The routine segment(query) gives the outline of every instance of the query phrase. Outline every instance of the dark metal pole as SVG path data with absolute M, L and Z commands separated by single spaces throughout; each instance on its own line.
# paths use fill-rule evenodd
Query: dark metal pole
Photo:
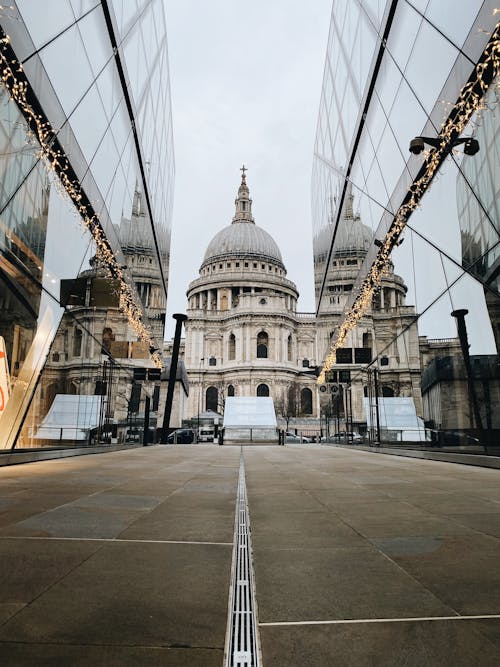
M 143 446 L 147 446 L 149 439 L 149 433 L 150 411 L 150 399 L 149 395 L 146 395 L 145 400 L 144 428 L 143 439 Z
M 349 392 L 348 396 L 349 402 L 350 424 L 350 432 L 353 433 L 353 418 L 352 397 L 352 385 L 349 385 Z
M 345 421 L 346 440 L 350 445 L 352 441 L 350 434 L 350 419 L 349 408 L 348 393 L 349 389 L 347 384 L 343 392 L 344 413 Z
M 199 365 L 199 380 L 198 403 L 198 409 L 197 424 L 196 441 L 198 444 L 200 437 L 200 422 L 201 400 L 203 386 L 202 388 L 201 364 L 204 362 L 204 357 L 201 357 Z
M 336 403 L 336 429 L 337 433 L 340 433 L 340 424 L 339 405 L 339 396 L 337 395 L 335 399 Z
M 176 321 L 176 325 L 170 367 L 167 393 L 163 423 L 162 429 L 161 444 L 166 444 L 170 421 L 176 377 L 182 325 L 187 319 L 186 314 L 174 314 L 173 317 Z
M 373 404 L 373 397 L 372 374 L 372 370 L 367 368 L 367 392 L 369 412 L 370 419 L 369 420 L 370 425 L 369 430 L 369 439 L 370 445 L 374 444 L 374 435 L 375 429 L 374 425 Z
M 376 445 L 380 446 L 381 442 L 380 433 L 380 416 L 379 412 L 378 389 L 378 377 L 377 379 L 378 372 L 376 368 L 373 369 L 374 383 L 375 398 L 376 414 Z
M 469 348 L 465 317 L 468 313 L 468 309 L 459 309 L 454 311 L 450 314 L 457 320 L 457 329 L 465 367 L 469 398 L 472 404 L 476 425 L 476 426 L 481 432 L 483 430 L 478 401 L 473 380 L 469 352 Z
M 111 419 L 111 410 L 112 394 L 113 386 L 112 388 L 113 376 L 113 361 L 111 357 L 109 357 L 109 361 L 107 379 L 106 411 L 105 414 L 105 425 L 106 439 L 109 435 L 110 445 L 111 443 L 111 431 L 110 427 Z
M 102 439 L 102 434 L 105 417 L 105 395 L 103 391 L 106 382 L 107 374 L 107 359 L 103 363 L 101 378 L 99 389 L 99 415 L 97 433 L 97 441 L 100 443 Z

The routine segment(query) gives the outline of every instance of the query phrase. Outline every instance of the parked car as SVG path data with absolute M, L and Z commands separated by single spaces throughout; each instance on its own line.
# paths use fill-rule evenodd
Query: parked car
M 168 444 L 188 444 L 194 442 L 194 433 L 193 429 L 177 429 L 168 435 L 166 440 Z
M 126 429 L 124 438 L 126 443 L 142 443 L 144 438 L 144 426 L 133 426 Z M 155 429 L 149 428 L 148 443 L 151 444 L 155 442 Z
M 348 443 L 359 444 L 363 442 L 364 438 L 359 433 L 353 432 L 339 432 L 332 435 L 321 438 L 321 442 L 344 443 Z
M 285 442 L 297 442 L 310 443 L 311 439 L 307 437 L 298 435 L 292 432 L 285 432 Z

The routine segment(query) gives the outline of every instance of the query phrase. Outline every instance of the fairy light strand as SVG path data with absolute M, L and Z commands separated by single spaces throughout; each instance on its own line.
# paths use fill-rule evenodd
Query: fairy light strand
M 127 283 L 123 269 L 117 261 L 98 217 L 89 204 L 85 203 L 86 197 L 81 184 L 74 174 L 65 152 L 57 147 L 56 133 L 49 122 L 34 110 L 28 99 L 29 90 L 28 83 L 24 78 L 23 67 L 12 55 L 9 36 L 5 35 L 0 40 L 0 74 L 2 82 L 10 97 L 20 109 L 28 124 L 27 138 L 30 143 L 35 138 L 39 146 L 38 156 L 46 169 L 56 176 L 55 182 L 61 184 L 63 193 L 68 197 L 78 213 L 80 221 L 90 233 L 95 244 L 97 258 L 107 271 L 109 276 L 119 280 L 120 284 L 119 307 L 134 330 L 139 340 L 147 344 L 150 349 L 155 347 L 151 334 L 143 321 L 144 312 L 131 286 Z M 157 350 L 151 354 L 151 359 L 157 367 L 162 368 L 161 353 Z
M 462 87 L 457 101 L 447 118 L 438 136 L 439 145 L 428 152 L 421 176 L 415 180 L 409 189 L 405 202 L 399 208 L 376 256 L 360 287 L 353 304 L 342 320 L 337 335 L 332 344 L 318 379 L 319 384 L 326 382 L 326 373 L 332 369 L 336 362 L 336 352 L 344 343 L 350 331 L 354 329 L 370 307 L 375 290 L 379 288 L 383 277 L 389 269 L 390 256 L 413 211 L 418 207 L 423 196 L 428 189 L 440 166 L 449 153 L 453 139 L 461 134 L 472 116 L 484 108 L 483 98 L 493 81 L 500 75 L 500 23 L 497 24 L 488 43 L 468 82 Z

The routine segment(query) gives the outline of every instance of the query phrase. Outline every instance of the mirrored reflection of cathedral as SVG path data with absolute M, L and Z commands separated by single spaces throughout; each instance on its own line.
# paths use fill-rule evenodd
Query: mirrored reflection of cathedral
M 192 418 L 208 409 L 221 413 L 225 396 L 272 396 L 278 416 L 316 419 L 333 411 L 330 392 L 320 391 L 313 370 L 324 360 L 347 299 L 371 241 L 372 233 L 353 212 L 353 198 L 350 194 L 337 234 L 337 238 L 327 277 L 328 303 L 322 307 L 318 318 L 297 311 L 298 288 L 288 278 L 279 247 L 269 234 L 255 224 L 244 168 L 243 175 L 235 202 L 236 210 L 231 224 L 218 232 L 208 245 L 197 279 L 190 283 L 188 290 L 185 360 L 191 387 L 186 417 Z M 341 392 L 352 382 L 353 422 L 361 426 L 367 423 L 362 399 L 368 393 L 366 367 L 376 354 L 380 355 L 380 380 L 384 396 L 414 396 L 418 415 L 422 414 L 420 392 L 420 370 L 417 326 L 412 324 L 415 309 L 404 305 L 406 288 L 401 278 L 391 270 L 386 275 L 373 307 L 339 352 L 334 380 L 340 385 L 339 414 L 345 414 L 346 397 Z M 324 264 L 331 233 L 326 229 L 324 239 L 315 239 L 316 256 L 321 260 L 322 240 Z
M 80 272 L 76 281 L 69 281 L 71 294 L 44 370 L 44 391 L 37 395 L 40 417 L 46 414 L 57 394 L 102 395 L 106 404 L 106 416 L 118 423 L 128 419 L 131 413 L 144 413 L 143 383 L 153 396 L 154 410 L 159 406 L 159 382 L 148 382 L 147 376 L 134 379 L 134 369 L 153 368 L 149 347 L 137 339 L 137 335 L 119 308 L 117 289 L 97 259 L 92 257 L 89 268 Z M 158 349 L 162 350 L 166 303 L 151 227 L 139 189 L 136 187 L 130 217 L 122 216 L 120 227 L 115 226 L 127 268 L 144 309 L 144 316 Z
M 349 399 L 352 403 L 353 421 L 361 424 L 366 421 L 362 399 L 375 391 L 374 379 L 366 373 L 366 368 L 377 370 L 379 395 L 387 397 L 413 397 L 418 416 L 422 416 L 421 379 L 418 330 L 414 306 L 405 305 L 407 288 L 401 277 L 394 273 L 394 267 L 391 262 L 372 301 L 372 306 L 349 334 L 342 348 L 337 350 L 335 367 L 330 377 L 332 381 L 339 384 L 340 394 L 351 382 L 352 390 Z M 325 272 L 333 229 L 329 224 L 314 240 L 316 296 L 319 292 L 320 282 L 325 277 L 324 295 L 320 307 L 317 331 L 319 356 L 323 359 L 328 352 L 357 278 L 373 239 L 373 233 L 370 228 L 363 224 L 354 207 L 354 195 L 349 187 L 336 233 L 333 249 L 325 276 Z M 345 413 L 346 398 L 340 398 L 340 412 Z M 324 396 L 322 401 L 326 402 L 330 399 Z

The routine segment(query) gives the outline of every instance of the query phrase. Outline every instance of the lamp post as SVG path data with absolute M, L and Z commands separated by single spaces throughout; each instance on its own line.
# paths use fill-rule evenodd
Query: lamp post
M 482 423 L 477 395 L 475 389 L 470 361 L 469 348 L 465 317 L 468 313 L 468 309 L 457 309 L 450 314 L 456 319 L 457 325 L 457 329 L 463 357 L 466 374 L 469 400 L 472 405 L 477 429 L 482 433 L 483 431 Z
M 201 359 L 200 357 L 199 368 L 199 383 L 198 400 L 198 404 L 197 427 L 197 442 L 199 441 L 200 425 L 201 398 L 202 392 L 201 368 L 202 362 L 204 362 L 204 357 L 202 357 Z
M 368 400 L 370 416 L 370 444 L 374 444 L 376 446 L 380 446 L 380 421 L 378 388 L 378 378 L 377 376 L 378 370 L 375 366 L 373 369 L 367 368 L 368 394 Z
M 174 314 L 173 317 L 176 321 L 176 325 L 170 367 L 164 417 L 162 429 L 161 444 L 166 444 L 167 440 L 171 414 L 177 370 L 178 357 L 180 345 L 180 341 L 182 328 L 182 324 L 187 320 L 187 316 L 184 314 Z
M 380 433 L 380 423 L 379 400 L 378 374 L 378 368 L 373 368 L 374 386 L 375 395 L 376 417 L 376 445 L 380 446 L 381 442 Z

